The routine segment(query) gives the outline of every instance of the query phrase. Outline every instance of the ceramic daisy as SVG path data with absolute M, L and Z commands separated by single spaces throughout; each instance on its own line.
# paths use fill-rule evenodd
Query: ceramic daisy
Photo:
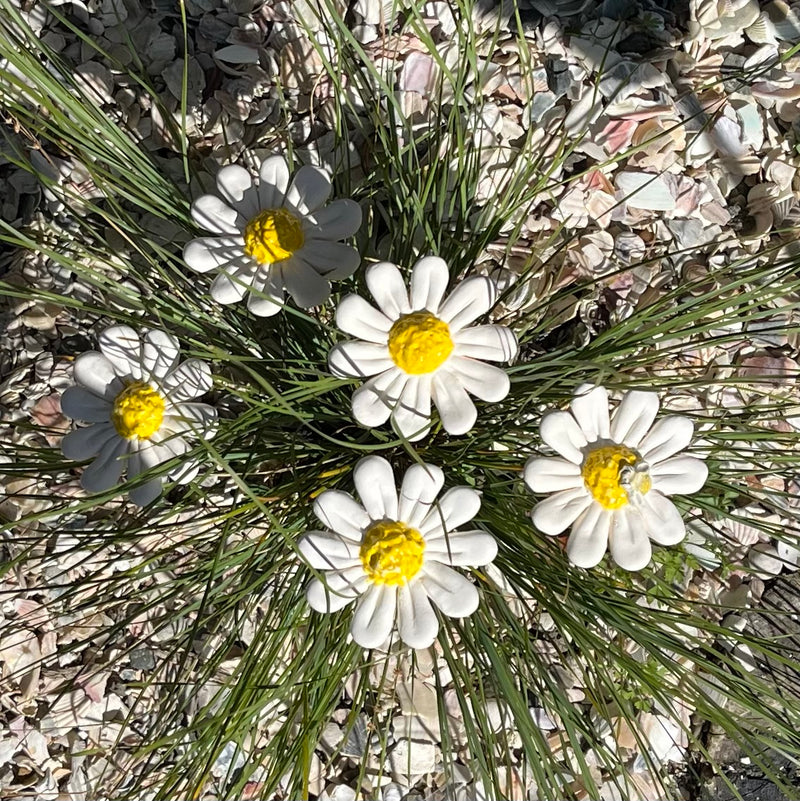
M 570 412 L 556 411 L 543 416 L 540 429 L 541 438 L 560 456 L 530 458 L 525 468 L 525 482 L 536 493 L 555 493 L 535 506 L 532 513 L 533 523 L 544 533 L 557 536 L 571 526 L 566 552 L 571 563 L 587 569 L 598 564 L 608 548 L 615 563 L 628 570 L 641 570 L 651 559 L 651 540 L 663 546 L 679 543 L 687 533 L 679 512 L 667 496 L 678 494 L 690 494 L 702 488 L 709 470 L 700 459 L 678 453 L 688 446 L 693 434 L 693 422 L 682 416 L 666 416 L 653 425 L 660 403 L 655 392 L 628 391 L 610 418 L 606 388 L 599 387 L 579 389 L 571 403 Z
M 336 322 L 339 328 L 358 339 L 337 344 L 329 354 L 329 368 L 335 376 L 369 378 L 353 395 L 352 408 L 355 419 L 364 426 L 377 427 L 391 418 L 399 434 L 412 441 L 420 439 L 429 427 L 432 401 L 438 410 L 445 430 L 456 435 L 470 431 L 478 414 L 470 395 L 489 402 L 501 401 L 509 392 L 510 384 L 506 371 L 485 362 L 507 362 L 517 353 L 517 338 L 507 326 L 471 324 L 490 310 L 496 301 L 496 285 L 486 277 L 466 278 L 445 298 L 450 275 L 446 263 L 439 257 L 426 257 L 415 263 L 408 292 L 398 267 L 385 261 L 371 266 L 366 272 L 366 283 L 379 308 L 375 308 L 357 294 L 345 297 L 337 307 Z
M 330 295 L 330 281 L 350 277 L 361 262 L 357 250 L 338 241 L 351 236 L 360 228 L 362 216 L 360 207 L 353 200 L 341 199 L 325 205 L 332 188 L 327 172 L 314 166 L 301 166 L 290 183 L 289 167 L 283 156 L 272 156 L 261 164 L 257 182 L 242 166 L 232 165 L 219 170 L 216 180 L 219 195 L 205 194 L 192 203 L 191 214 L 196 223 L 214 235 L 191 240 L 184 248 L 184 260 L 190 268 L 201 273 L 218 272 L 210 287 L 211 296 L 221 304 L 236 303 L 248 293 L 247 307 L 257 316 L 271 316 L 281 310 L 286 290 L 298 305 L 305 308 L 322 304 Z
M 179 364 L 179 344 L 176 338 L 160 330 L 145 330 L 141 336 L 129 326 L 119 325 L 104 330 L 99 337 L 99 351 L 86 352 L 77 358 L 74 367 L 75 384 L 61 395 L 61 409 L 66 416 L 91 424 L 66 434 L 61 444 L 65 458 L 77 460 L 95 459 L 83 472 L 80 483 L 89 492 L 102 492 L 114 486 L 125 472 L 129 481 L 159 464 L 185 454 L 190 448 L 187 438 L 210 438 L 215 432 L 217 413 L 212 406 L 192 401 L 212 387 L 210 370 L 204 362 L 192 358 Z M 156 499 L 162 492 L 162 476 L 155 476 L 129 490 L 132 503 L 144 506 Z M 185 483 L 196 477 L 198 464 L 185 461 L 168 474 L 172 480 Z
M 455 531 L 476 516 L 481 503 L 478 491 L 463 486 L 450 489 L 437 501 L 445 479 L 440 468 L 429 464 L 415 464 L 405 472 L 398 497 L 394 474 L 388 461 L 375 455 L 359 460 L 353 474 L 360 503 L 346 492 L 331 489 L 320 494 L 313 511 L 326 529 L 307 532 L 298 545 L 301 553 L 312 568 L 322 572 L 326 580 L 312 579 L 306 594 L 311 607 L 318 612 L 336 612 L 358 598 L 350 629 L 354 641 L 366 649 L 383 645 L 396 625 L 401 640 L 415 649 L 431 646 L 440 626 L 431 602 L 445 615 L 460 618 L 470 615 L 478 606 L 478 591 L 472 583 L 452 567 L 488 565 L 494 558 L 498 549 L 492 536 L 480 530 Z

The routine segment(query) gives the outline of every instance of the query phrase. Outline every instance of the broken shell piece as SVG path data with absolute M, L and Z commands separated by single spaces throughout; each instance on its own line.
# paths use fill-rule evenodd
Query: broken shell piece
M 667 211 L 675 208 L 675 199 L 672 195 L 663 177 L 651 173 L 631 171 L 623 171 L 616 174 L 615 183 L 622 196 L 622 198 L 628 206 L 633 208 L 654 211 L 658 210 Z

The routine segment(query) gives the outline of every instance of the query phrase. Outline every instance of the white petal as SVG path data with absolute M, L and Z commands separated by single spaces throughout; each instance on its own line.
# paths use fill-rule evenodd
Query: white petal
M 371 520 L 376 521 L 384 519 L 397 520 L 398 506 L 398 499 L 395 478 L 391 465 L 387 460 L 379 456 L 368 456 L 359 461 L 354 470 L 354 481 L 359 498 Z
M 142 507 L 148 506 L 156 500 L 162 494 L 163 488 L 163 477 L 157 476 L 136 487 L 131 488 L 128 495 L 131 502 L 136 505 Z
M 469 431 L 473 426 L 477 417 L 477 410 L 460 381 L 454 380 L 454 374 L 441 370 L 433 375 L 432 388 L 432 399 L 438 410 L 445 430 L 452 435 L 460 435 Z
M 659 408 L 659 395 L 653 392 L 629 391 L 625 395 L 613 415 L 610 431 L 611 439 L 615 442 L 624 444 L 632 448 L 637 448 L 642 438 L 647 432 L 654 421 Z
M 418 581 L 423 584 L 425 590 L 430 598 L 443 613 L 451 617 L 462 618 L 470 615 L 478 608 L 479 598 L 477 589 L 469 580 L 459 573 L 447 566 L 437 562 L 433 561 L 425 563 Z
M 157 329 L 146 330 L 142 339 L 141 356 L 141 362 L 144 375 L 150 380 L 158 380 L 163 378 L 178 365 L 180 350 L 180 344 L 176 337 Z
M 325 586 L 319 579 L 314 578 L 309 584 L 306 590 L 306 598 L 311 608 L 316 611 L 322 613 L 330 613 L 338 611 L 346 606 L 350 603 L 357 597 L 358 593 L 354 593 L 351 595 L 335 594 L 327 591 Z
M 332 374 L 338 377 L 364 377 L 376 375 L 392 368 L 394 364 L 388 353 L 387 345 L 355 340 L 338 344 L 329 353 L 328 362 L 329 368 Z
M 430 376 L 423 375 L 419 376 L 408 376 L 401 394 L 393 409 L 391 417 L 396 430 L 401 436 L 410 441 L 417 441 L 423 438 L 429 430 L 431 411 L 431 381 Z
M 425 553 L 426 560 L 433 560 L 454 566 L 469 566 L 473 567 L 486 565 L 493 561 L 497 554 L 498 547 L 495 539 L 488 533 L 478 530 L 453 531 L 442 537 L 427 542 Z
M 564 531 L 587 509 L 592 502 L 591 496 L 584 487 L 578 487 L 561 491 L 538 503 L 532 511 L 532 519 L 535 526 L 544 533 L 550 535 L 558 535 Z
M 69 460 L 82 461 L 98 455 L 108 441 L 119 436 L 111 423 L 107 421 L 83 428 L 79 428 L 69 433 L 62 439 L 61 448 L 63 455 Z
M 455 333 L 488 312 L 494 304 L 496 297 L 496 286 L 492 280 L 483 276 L 476 276 L 462 281 L 453 291 L 440 307 L 438 316 L 450 325 L 451 333 Z
M 328 280 L 341 280 L 350 276 L 357 270 L 361 262 L 360 254 L 355 248 L 341 243 L 322 240 L 312 240 L 305 243 L 302 249 L 296 252 L 295 256 L 303 261 Z
M 481 503 L 481 497 L 478 491 L 465 486 L 457 486 L 448 490 L 437 503 L 433 506 L 420 525 L 419 531 L 426 536 L 426 540 L 432 541 L 438 537 L 444 536 L 444 529 L 451 531 L 461 525 L 472 520 L 478 513 Z
M 582 464 L 583 456 L 581 449 L 587 445 L 586 438 L 572 415 L 562 411 L 555 411 L 547 414 L 543 417 L 540 426 L 540 435 L 543 441 L 563 457 L 569 461 L 578 465 Z
M 241 233 L 246 223 L 243 217 L 216 195 L 207 194 L 200 197 L 191 205 L 191 216 L 198 225 L 209 232 L 225 235 L 235 235 Z
M 448 267 L 445 261 L 439 257 L 429 256 L 418 260 L 412 270 L 410 282 L 410 306 L 412 311 L 427 309 L 436 317 L 450 279 Z
M 223 305 L 227 305 L 235 303 L 241 300 L 249 287 L 249 281 L 246 280 L 246 274 L 239 273 L 238 266 L 229 272 L 220 272 L 215 278 L 210 287 L 210 294 L 214 300 Z
M 524 480 L 531 490 L 538 493 L 547 493 L 583 487 L 584 485 L 580 467 L 572 462 L 556 457 L 531 457 L 526 464 L 524 471 Z
M 132 327 L 125 325 L 116 325 L 106 329 L 98 336 L 98 344 L 103 355 L 113 364 L 115 372 L 120 376 L 139 380 L 143 378 L 143 373 L 141 365 L 141 343 L 139 335 Z
M 284 291 L 283 281 L 280 269 L 271 266 L 263 265 L 254 277 L 247 301 L 247 307 L 255 316 L 264 317 L 273 316 L 283 309 Z
M 369 517 L 363 507 L 348 493 L 338 490 L 326 490 L 319 495 L 314 504 L 313 509 L 314 513 L 326 528 L 360 544 L 363 532 L 369 525 Z
M 588 442 L 594 442 L 600 439 L 609 439 L 610 431 L 608 394 L 605 388 L 597 385 L 587 392 L 582 392 L 574 397 L 570 405 L 571 411 Z
M 165 415 L 162 426 L 165 430 L 180 434 L 189 433 L 199 439 L 210 439 L 216 431 L 217 423 L 217 410 L 208 404 L 191 402 L 181 402 L 173 405 Z
M 443 486 L 444 482 L 444 473 L 438 466 L 424 463 L 417 463 L 408 468 L 403 478 L 402 484 L 399 495 L 398 519 L 406 523 L 413 528 L 417 528 L 427 514 Z
M 686 532 L 684 523 L 678 510 L 672 502 L 657 490 L 652 490 L 642 497 L 638 509 L 643 519 L 646 532 L 653 541 L 661 545 L 673 545 L 683 540 Z
M 567 554 L 570 562 L 578 567 L 589 568 L 596 566 L 601 560 L 606 552 L 611 521 L 611 511 L 606 509 L 594 502 L 582 513 L 573 526 L 567 544 Z
M 162 386 L 172 402 L 180 402 L 194 399 L 211 390 L 213 384 L 210 369 L 207 363 L 199 359 L 193 358 L 187 360 L 176 367 L 163 379 Z
M 221 237 L 206 237 L 193 239 L 184 246 L 183 257 L 185 262 L 191 269 L 199 273 L 203 273 L 217 269 L 225 269 L 233 261 L 240 261 L 244 255 L 242 236 L 223 236 Z
M 102 399 L 111 405 L 119 393 L 124 389 L 124 384 L 111 362 L 102 353 L 91 351 L 79 355 L 74 363 L 73 373 L 76 383 L 97 397 Z
M 312 568 L 320 570 L 340 570 L 359 564 L 359 546 L 351 540 L 333 533 L 317 531 L 309 531 L 303 537 L 298 544 L 299 551 Z
M 698 459 L 687 455 L 683 455 L 670 458 L 652 465 L 650 472 L 653 488 L 666 495 L 694 493 L 703 487 L 708 477 L 708 469 L 705 463 Z
M 398 630 L 401 640 L 411 648 L 426 648 L 433 644 L 439 629 L 438 620 L 432 607 L 424 587 L 418 579 L 404 586 L 400 587 L 397 594 L 398 611 Z
M 354 417 L 362 426 L 375 427 L 381 425 L 387 421 L 403 390 L 409 377 L 398 368 L 394 367 L 385 372 L 370 379 L 353 394 L 351 404 Z
M 306 591 L 306 596 L 310 606 L 316 611 L 324 613 L 337 611 L 352 602 L 360 594 L 370 586 L 361 564 L 339 571 L 332 571 L 325 574 L 325 584 L 315 577 L 309 585 Z
M 179 435 L 166 432 L 163 426 L 148 441 L 155 452 L 156 464 L 166 462 L 177 457 L 183 457 L 189 451 L 190 447 L 185 438 Z
M 344 332 L 370 342 L 381 343 L 385 345 L 388 341 L 388 334 L 393 322 L 358 295 L 351 294 L 342 299 L 336 309 L 336 324 Z
M 484 401 L 491 402 L 498 402 L 506 397 L 510 389 L 510 380 L 506 372 L 499 368 L 474 359 L 454 356 L 448 361 L 446 369 L 458 374 L 458 379 L 467 392 Z
M 118 483 L 126 462 L 122 457 L 129 450 L 129 442 L 118 437 L 108 439 L 100 451 L 98 456 L 92 464 L 85 469 L 81 477 L 81 486 L 89 492 L 101 492 L 109 489 Z
M 505 326 L 497 325 L 485 325 L 462 328 L 454 337 L 455 346 L 454 354 L 484 360 L 502 362 L 511 360 L 516 354 L 518 350 L 518 343 L 515 335 L 511 329 Z
M 271 156 L 263 161 L 259 169 L 260 180 L 258 191 L 261 209 L 279 209 L 283 204 L 285 194 L 288 187 L 290 175 L 288 164 L 283 156 Z
M 666 459 L 688 446 L 691 440 L 694 428 L 693 423 L 688 418 L 680 416 L 667 416 L 658 421 L 640 444 L 639 450 L 643 458 L 652 465 Z
M 411 311 L 407 291 L 401 274 L 397 266 L 389 262 L 380 262 L 370 266 L 366 271 L 365 276 L 368 288 L 383 314 L 391 320 L 395 320 L 402 315 L 407 314 Z
M 650 561 L 652 554 L 652 549 L 644 523 L 637 511 L 629 507 L 624 507 L 613 512 L 609 538 L 609 548 L 613 561 L 624 569 L 631 571 L 638 571 L 644 568 Z
M 330 282 L 299 257 L 290 259 L 281 263 L 281 274 L 286 289 L 298 306 L 302 308 L 308 308 L 320 305 L 326 301 L 330 295 Z
M 216 181 L 219 193 L 225 201 L 240 213 L 247 219 L 254 217 L 259 211 L 260 204 L 257 192 L 253 187 L 253 181 L 249 171 L 238 165 L 229 165 L 221 169 L 216 176 Z
M 329 197 L 332 187 L 327 173 L 323 169 L 309 165 L 305 165 L 298 170 L 286 194 L 286 204 L 294 207 L 303 215 L 315 212 Z
M 318 210 L 303 223 L 313 238 L 332 241 L 344 239 L 354 235 L 362 225 L 362 210 L 357 203 L 349 199 L 340 199 L 332 202 L 327 206 Z
M 197 476 L 200 470 L 201 464 L 197 459 L 190 458 L 169 470 L 167 476 L 169 480 L 178 484 L 187 484 L 193 481 Z
M 132 487 L 129 492 L 129 500 L 137 506 L 144 507 L 149 505 L 153 502 L 162 494 L 163 488 L 163 478 L 159 475 L 137 486 Z
M 397 589 L 393 586 L 373 584 L 362 596 L 355 610 L 351 624 L 350 631 L 355 642 L 364 648 L 375 648 L 381 645 L 389 636 L 392 630 L 395 618 Z
M 71 386 L 62 393 L 60 401 L 62 413 L 66 416 L 73 419 L 92 423 L 109 422 L 111 418 L 112 406 L 111 402 L 100 397 L 81 386 Z

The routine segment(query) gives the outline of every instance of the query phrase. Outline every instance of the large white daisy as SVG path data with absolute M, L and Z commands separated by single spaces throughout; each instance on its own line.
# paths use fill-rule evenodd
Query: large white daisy
M 667 495 L 696 493 L 704 484 L 709 473 L 704 462 L 689 455 L 674 455 L 688 446 L 693 434 L 693 422 L 682 416 L 666 416 L 653 426 L 660 405 L 657 393 L 628 391 L 609 419 L 608 394 L 604 387 L 580 388 L 571 403 L 570 412 L 556 411 L 543 416 L 540 429 L 541 438 L 562 457 L 534 457 L 526 463 L 524 479 L 535 493 L 556 493 L 533 507 L 533 523 L 545 534 L 556 535 L 573 526 L 567 543 L 567 556 L 574 565 L 587 568 L 597 565 L 608 548 L 615 563 L 628 570 L 641 570 L 651 559 L 651 540 L 662 545 L 674 545 L 684 538 L 686 531 L 682 517 Z
M 77 357 L 74 367 L 75 386 L 69 388 L 61 395 L 61 408 L 65 415 L 91 424 L 65 435 L 61 450 L 67 459 L 82 460 L 97 457 L 83 472 L 80 484 L 90 492 L 105 491 L 117 484 L 125 470 L 129 481 L 158 464 L 183 455 L 190 449 L 186 436 L 209 438 L 215 433 L 217 414 L 212 406 L 191 401 L 209 390 L 213 384 L 207 363 L 192 358 L 179 364 L 179 341 L 161 330 L 145 330 L 142 336 L 125 324 L 103 330 L 99 337 L 100 352 L 87 352 Z M 156 476 L 130 490 L 130 500 L 143 507 L 156 499 L 162 491 L 162 476 Z M 185 461 L 168 474 L 171 479 L 184 484 L 198 473 L 198 464 Z
M 184 247 L 184 259 L 189 267 L 201 273 L 214 271 L 218 273 L 210 288 L 211 296 L 221 304 L 236 303 L 249 291 L 247 306 L 257 316 L 272 316 L 282 309 L 285 289 L 299 306 L 306 308 L 323 303 L 330 295 L 330 281 L 350 277 L 360 264 L 360 256 L 354 248 L 337 241 L 352 236 L 361 225 L 361 209 L 353 200 L 343 199 L 324 205 L 332 189 L 326 171 L 313 166 L 301 166 L 291 182 L 287 162 L 281 155 L 266 158 L 260 167 L 259 180 L 254 183 L 250 173 L 241 166 L 231 165 L 221 169 L 216 178 L 219 195 L 205 194 L 192 203 L 191 214 L 196 223 L 215 235 L 192 240 Z
M 375 264 L 366 271 L 366 283 L 379 308 L 375 308 L 358 295 L 349 295 L 340 302 L 335 316 L 338 327 L 359 339 L 338 344 L 329 353 L 329 368 L 338 377 L 371 377 L 353 395 L 352 408 L 355 419 L 366 427 L 380 426 L 391 417 L 399 433 L 413 442 L 424 436 L 431 418 L 431 400 L 438 410 L 444 427 L 451 434 L 465 434 L 474 425 L 478 412 L 469 394 L 489 402 L 501 401 L 509 392 L 510 384 L 507 372 L 484 361 L 505 362 L 517 353 L 517 338 L 507 326 L 470 324 L 493 308 L 496 298 L 496 283 L 485 277 L 474 277 L 464 280 L 444 299 L 450 276 L 446 263 L 439 257 L 427 257 L 418 261 L 412 270 L 409 292 L 396 265 L 386 262 Z
M 415 464 L 405 472 L 398 497 L 394 474 L 388 461 L 375 455 L 359 460 L 354 472 L 355 485 L 361 504 L 346 492 L 335 490 L 324 491 L 315 502 L 314 511 L 326 530 L 306 532 L 298 547 L 312 568 L 325 572 L 325 582 L 314 577 L 307 590 L 308 603 L 318 612 L 336 612 L 360 596 L 350 628 L 354 640 L 365 649 L 379 646 L 390 636 L 396 621 L 400 638 L 412 648 L 427 648 L 436 638 L 439 626 L 431 601 L 446 615 L 459 618 L 470 615 L 478 607 L 478 589 L 466 578 L 451 566 L 481 566 L 493 561 L 498 548 L 492 536 L 480 530 L 454 531 L 476 515 L 481 504 L 479 492 L 463 486 L 450 489 L 437 501 L 445 479 L 440 468 L 429 464 Z

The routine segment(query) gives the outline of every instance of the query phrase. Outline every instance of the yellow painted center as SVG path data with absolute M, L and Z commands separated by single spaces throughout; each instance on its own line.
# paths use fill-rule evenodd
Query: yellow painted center
M 165 402 L 159 393 L 150 386 L 142 382 L 134 382 L 128 386 L 117 396 L 114 402 L 111 419 L 116 430 L 121 437 L 128 439 L 135 437 L 145 440 L 158 431 L 163 421 Z
M 396 365 L 409 374 L 423 374 L 433 372 L 448 358 L 454 347 L 448 324 L 426 311 L 418 311 L 400 317 L 392 326 L 389 332 L 388 344 L 389 354 Z
M 642 494 L 646 493 L 651 489 L 652 481 L 640 456 L 634 451 L 622 445 L 610 445 L 594 449 L 585 457 L 581 470 L 582 477 L 587 488 L 598 503 L 606 509 L 618 509 L 629 503 L 629 491 L 633 490 Z
M 365 572 L 373 583 L 391 585 L 402 585 L 416 575 L 422 566 L 425 543 L 419 532 L 398 521 L 381 521 L 371 526 L 366 532 L 360 548 L 360 556 Z
M 295 215 L 283 208 L 263 210 L 249 221 L 244 230 L 244 251 L 262 264 L 272 264 L 289 258 L 298 250 L 303 247 L 304 239 L 301 222 Z

